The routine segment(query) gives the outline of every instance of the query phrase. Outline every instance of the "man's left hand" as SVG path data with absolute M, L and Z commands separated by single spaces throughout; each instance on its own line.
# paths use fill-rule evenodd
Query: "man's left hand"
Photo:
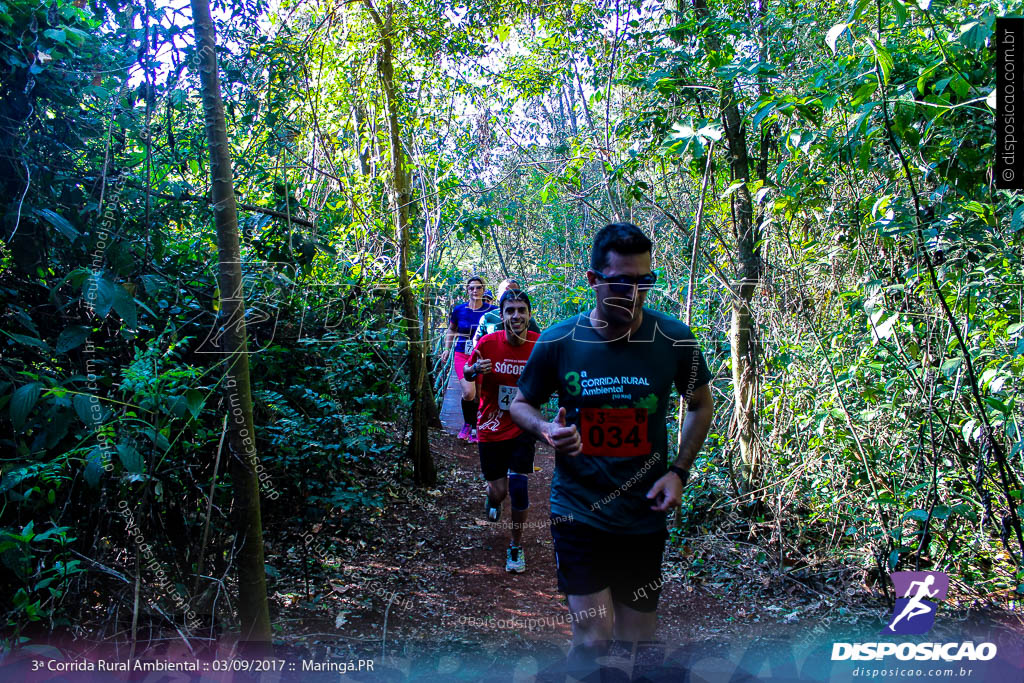
M 683 486 L 678 476 L 672 472 L 668 472 L 655 482 L 646 497 L 654 500 L 656 504 L 649 509 L 656 511 L 665 511 L 680 505 Z

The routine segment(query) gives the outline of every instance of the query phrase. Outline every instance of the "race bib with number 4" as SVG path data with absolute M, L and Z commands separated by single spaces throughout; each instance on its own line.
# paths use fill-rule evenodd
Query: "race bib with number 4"
M 640 408 L 583 408 L 581 412 L 581 427 L 582 449 L 585 455 L 619 457 L 645 456 L 650 453 L 650 444 L 648 440 L 647 420 L 648 410 Z
M 508 412 L 517 392 L 517 387 L 515 386 L 499 385 L 498 408 Z

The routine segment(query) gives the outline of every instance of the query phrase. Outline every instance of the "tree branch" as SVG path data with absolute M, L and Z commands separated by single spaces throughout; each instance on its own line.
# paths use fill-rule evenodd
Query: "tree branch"
M 238 209 L 266 215 L 305 227 L 313 228 L 315 223 L 279 211 L 254 205 L 235 202 Z M 159 192 L 145 187 L 140 184 L 129 181 L 126 184 L 137 189 L 144 191 L 151 196 L 163 199 L 179 201 L 195 201 L 213 204 L 210 197 L 194 195 L 189 193 L 184 193 L 179 196 Z

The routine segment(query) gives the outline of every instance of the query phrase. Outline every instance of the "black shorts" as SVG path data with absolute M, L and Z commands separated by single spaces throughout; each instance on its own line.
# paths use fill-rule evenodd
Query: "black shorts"
M 534 465 L 535 443 L 533 436 L 524 432 L 514 438 L 501 441 L 489 442 L 479 441 L 479 449 L 481 468 L 486 480 L 492 481 L 506 477 L 509 471 L 524 474 L 532 474 Z
M 651 612 L 656 610 L 661 588 L 661 565 L 665 542 L 668 536 L 667 530 L 643 534 L 619 534 L 607 532 L 566 517 L 551 515 L 551 528 L 556 558 L 558 590 L 566 595 L 586 595 L 610 588 L 613 600 L 641 612 Z

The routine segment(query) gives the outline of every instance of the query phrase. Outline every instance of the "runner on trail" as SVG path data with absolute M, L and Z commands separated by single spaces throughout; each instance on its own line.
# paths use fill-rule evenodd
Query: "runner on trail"
M 468 359 L 471 348 L 471 341 L 481 317 L 488 312 L 497 308 L 492 305 L 488 306 L 482 299 L 486 284 L 481 276 L 473 275 L 466 281 L 467 301 L 454 306 L 449 319 L 449 328 L 446 334 L 445 349 L 453 349 L 454 356 L 453 362 L 462 392 L 461 406 L 464 419 L 464 424 L 457 438 L 473 443 L 477 443 L 476 426 L 476 383 L 464 378 L 464 367 Z
M 510 500 L 512 526 L 510 543 L 506 557 L 506 572 L 521 573 L 525 571 L 525 558 L 522 546 L 522 536 L 529 506 L 528 477 L 533 471 L 535 439 L 515 424 L 507 412 L 516 392 L 517 382 L 539 335 L 529 329 L 531 306 L 527 294 L 520 289 L 506 289 L 499 300 L 504 329 L 484 336 L 476 345 L 465 368 L 466 379 L 480 377 L 480 399 L 478 421 L 480 464 L 488 486 L 485 501 L 485 513 L 491 521 L 497 522 L 500 517 L 502 503 L 507 494 Z
M 617 223 L 605 226 L 594 238 L 587 279 L 596 296 L 596 308 L 550 327 L 540 337 L 519 382 L 519 389 L 510 410 L 513 420 L 525 430 L 549 443 L 556 451 L 556 465 L 551 487 L 551 517 L 559 591 L 567 594 L 570 611 L 577 614 L 595 608 L 602 617 L 573 621 L 573 661 L 590 664 L 607 649 L 609 639 L 632 641 L 653 639 L 661 584 L 661 563 L 666 537 L 666 511 L 679 505 L 692 463 L 705 440 L 713 415 L 709 371 L 691 330 L 674 317 L 642 307 L 657 278 L 651 269 L 651 242 L 634 224 Z M 679 455 L 668 463 L 666 415 L 673 383 L 687 401 L 688 411 L 683 423 Z M 552 423 L 544 420 L 538 408 L 556 391 L 560 410 Z
M 497 308 L 483 315 L 478 325 L 473 341 L 474 347 L 484 335 L 497 331 L 503 327 L 501 311 Z M 521 289 L 518 283 L 515 279 L 510 278 L 502 281 L 499 285 L 497 294 L 499 302 L 504 292 L 510 289 Z M 529 329 L 539 334 L 541 331 L 533 317 L 531 312 L 529 323 Z

